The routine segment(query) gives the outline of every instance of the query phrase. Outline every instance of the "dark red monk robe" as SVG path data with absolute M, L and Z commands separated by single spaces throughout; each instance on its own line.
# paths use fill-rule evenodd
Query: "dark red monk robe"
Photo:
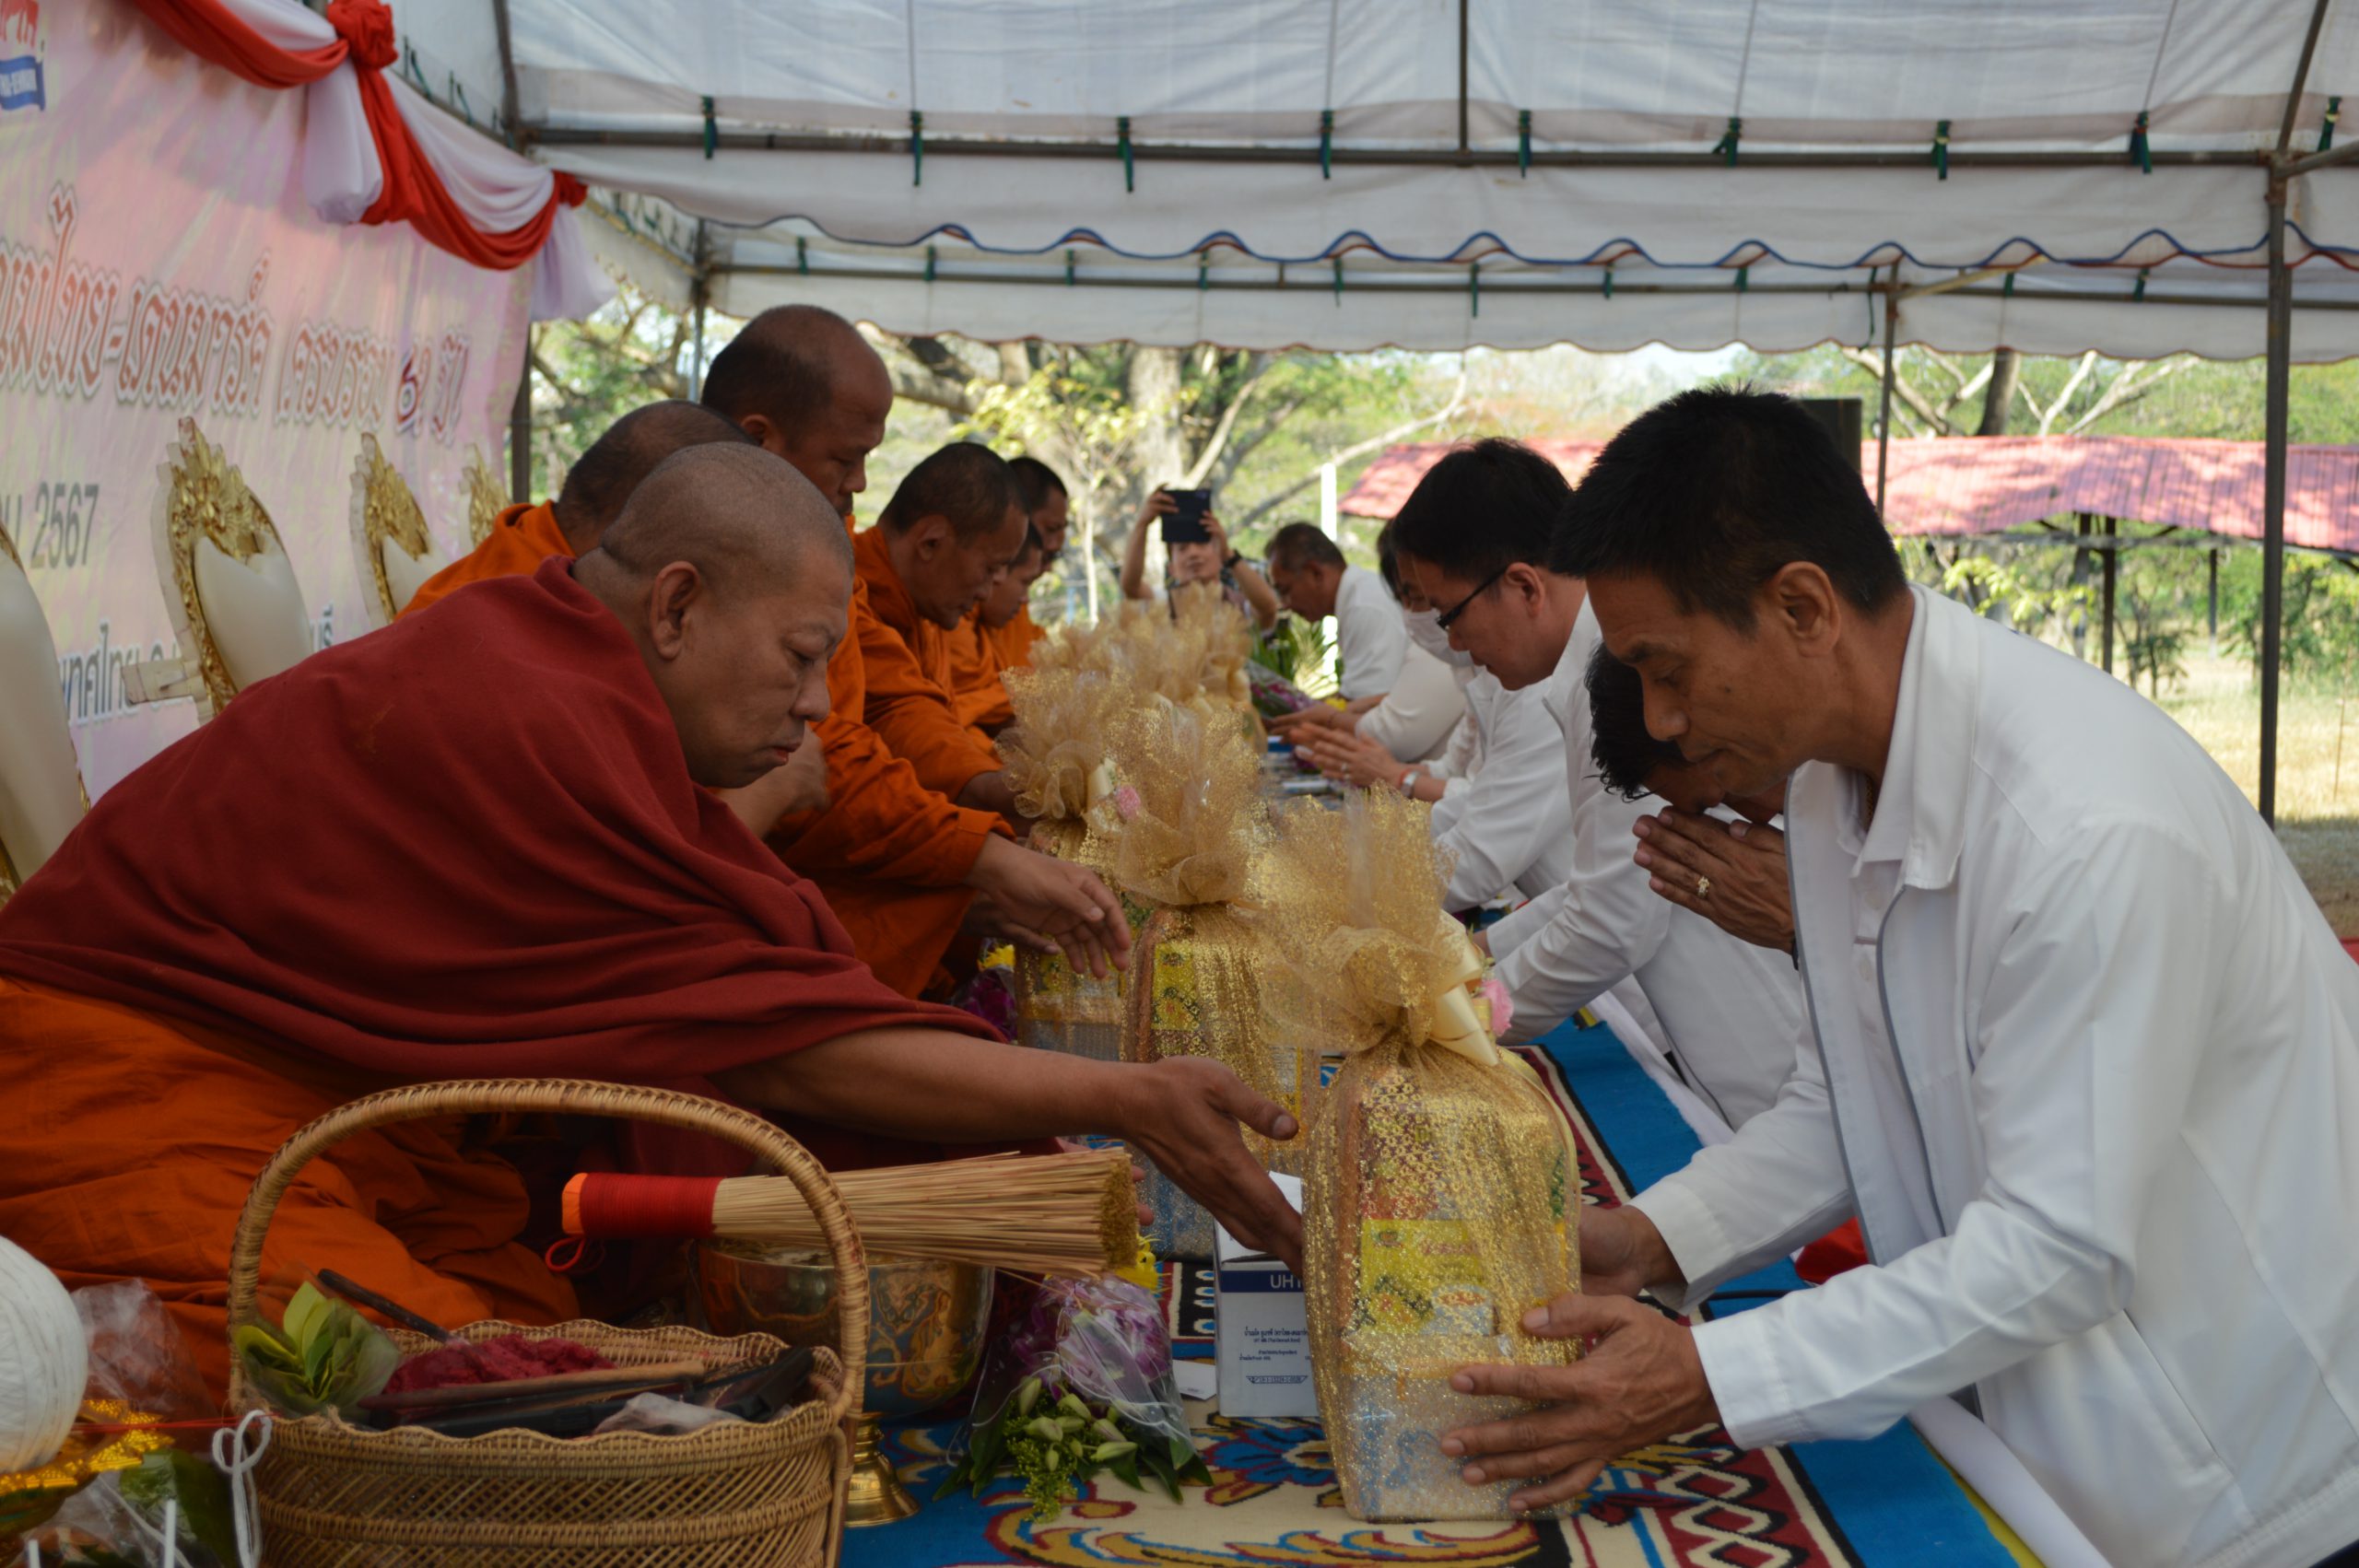
M 553 560 L 531 577 L 489 581 L 245 690 L 220 716 L 111 790 L 56 854 L 1 910 L 0 1036 L 0 1229 L 76 1284 L 144 1277 L 172 1303 L 218 1384 L 228 1241 L 239 1203 L 267 1150 L 302 1120 L 384 1083 L 449 1078 L 565 1075 L 710 1091 L 710 1074 L 873 1027 L 912 1024 L 990 1036 L 969 1014 L 907 1000 L 873 977 L 821 898 L 689 777 L 666 708 L 620 623 Z M 460 1148 L 449 1129 L 423 1125 L 347 1147 L 297 1190 L 269 1265 L 344 1270 L 430 1313 L 551 1317 L 569 1308 L 568 1293 L 514 1244 L 524 1196 L 512 1168 Z

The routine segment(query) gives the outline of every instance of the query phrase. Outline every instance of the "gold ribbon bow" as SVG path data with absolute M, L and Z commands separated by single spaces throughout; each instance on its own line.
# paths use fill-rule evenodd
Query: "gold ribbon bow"
M 1475 998 L 1469 987 L 1482 978 L 1484 962 L 1461 926 L 1444 916 L 1445 942 L 1456 961 L 1442 989 L 1432 999 L 1432 1017 L 1427 1035 L 1428 1042 L 1457 1053 L 1482 1067 L 1496 1066 L 1502 1056 L 1491 1031 L 1474 1007 Z

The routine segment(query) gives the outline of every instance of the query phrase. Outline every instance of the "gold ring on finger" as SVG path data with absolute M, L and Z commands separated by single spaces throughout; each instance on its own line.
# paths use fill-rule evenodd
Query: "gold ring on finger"
M 1711 882 L 1708 875 L 1698 875 L 1696 891 L 1696 896 L 1700 899 L 1708 897 L 1711 887 Z

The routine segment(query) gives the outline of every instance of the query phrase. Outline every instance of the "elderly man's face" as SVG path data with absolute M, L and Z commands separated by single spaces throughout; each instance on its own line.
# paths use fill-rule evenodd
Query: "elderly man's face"
M 1650 576 L 1632 574 L 1590 579 L 1590 596 L 1608 650 L 1639 673 L 1648 730 L 1657 739 L 1676 743 L 1688 765 L 1729 799 L 1761 795 L 1777 788 L 1809 755 L 1808 719 L 1818 703 L 1818 670 L 1802 657 L 1766 602 L 1751 632 L 1740 632 L 1709 613 L 1684 611 L 1665 585 Z
M 832 555 L 807 561 L 792 584 L 734 597 L 706 591 L 683 613 L 678 650 L 670 658 L 651 661 L 651 670 L 672 714 L 692 778 L 710 788 L 743 788 L 784 763 L 799 745 L 816 743 L 806 730 L 827 714 L 827 662 L 846 630 L 851 576 L 849 567 Z
M 1289 568 L 1272 562 L 1266 579 L 1283 608 L 1303 619 L 1315 622 L 1333 614 L 1340 574 L 1330 563 L 1305 562 Z
M 962 541 L 945 521 L 929 548 L 921 544 L 918 564 L 907 583 L 921 613 L 943 627 L 954 627 L 978 605 L 1007 569 L 1026 540 L 1027 518 L 1021 506 L 1010 503 L 998 528 Z M 935 521 L 928 519 L 918 526 L 928 530 Z

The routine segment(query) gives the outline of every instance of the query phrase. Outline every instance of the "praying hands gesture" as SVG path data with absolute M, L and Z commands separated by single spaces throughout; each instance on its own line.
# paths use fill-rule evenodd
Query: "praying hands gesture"
M 1783 836 L 1778 829 L 1750 821 L 1732 824 L 1672 809 L 1637 821 L 1632 829 L 1641 841 L 1634 855 L 1637 864 L 1649 871 L 1652 892 L 1708 919 L 1743 942 L 1786 953 L 1793 952 L 1794 938 Z
M 1515 1398 L 1540 1407 L 1518 1416 L 1452 1432 L 1442 1439 L 1443 1453 L 1466 1459 L 1462 1479 L 1478 1487 L 1504 1478 L 1531 1481 L 1508 1500 L 1520 1513 L 1541 1509 L 1583 1495 L 1611 1462 L 1637 1447 L 1719 1422 L 1719 1413 L 1689 1329 L 1632 1296 L 1645 1284 L 1676 1282 L 1680 1271 L 1651 1222 L 1637 1209 L 1621 1208 L 1586 1210 L 1579 1223 L 1583 1290 L 1527 1312 L 1523 1327 L 1542 1338 L 1579 1338 L 1586 1354 L 1571 1366 L 1472 1366 L 1458 1372 L 1451 1384 L 1461 1393 Z
M 1298 751 L 1328 777 L 1356 787 L 1394 789 L 1404 770 L 1404 765 L 1379 743 L 1347 731 L 1323 729 L 1298 731 L 1294 738 Z

